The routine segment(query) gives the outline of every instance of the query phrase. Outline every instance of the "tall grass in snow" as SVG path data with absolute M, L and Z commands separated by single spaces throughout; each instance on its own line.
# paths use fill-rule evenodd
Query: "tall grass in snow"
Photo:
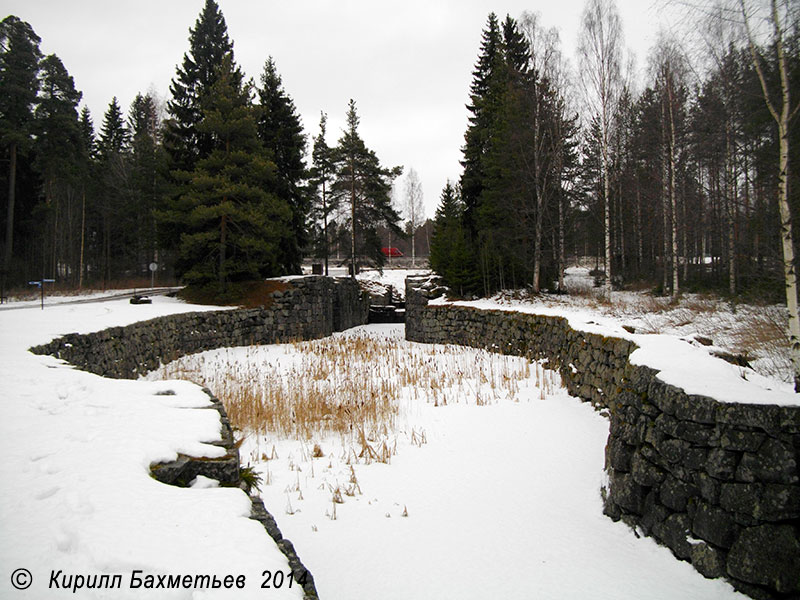
M 451 346 L 411 344 L 400 339 L 358 332 L 311 341 L 286 344 L 280 347 L 253 347 L 229 349 L 185 357 L 162 367 L 154 375 L 160 378 L 188 379 L 210 387 L 223 402 L 233 425 L 247 432 L 278 435 L 306 440 L 331 434 L 354 435 L 369 454 L 367 442 L 396 429 L 398 416 L 405 401 L 420 401 L 439 406 L 455 403 L 491 404 L 503 399 L 512 400 L 542 398 L 559 384 L 557 375 L 523 359 Z M 537 389 L 533 391 L 521 382 L 535 379 Z

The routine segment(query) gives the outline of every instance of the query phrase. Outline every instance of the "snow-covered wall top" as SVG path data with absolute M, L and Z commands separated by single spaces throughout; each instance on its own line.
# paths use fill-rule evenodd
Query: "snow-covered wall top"
M 611 430 L 605 452 L 609 487 L 605 491 L 605 513 L 660 541 L 707 577 L 727 577 L 737 589 L 756 598 L 797 597 L 800 591 L 800 408 L 796 402 L 766 402 L 762 395 L 749 402 L 728 402 L 691 392 L 704 388 L 702 369 L 687 390 L 652 366 L 644 366 L 637 340 L 607 335 L 607 331 L 576 330 L 565 317 L 492 310 L 427 301 L 441 293 L 432 282 L 406 281 L 406 337 L 411 341 L 468 345 L 547 361 L 550 367 L 559 371 L 567 391 L 608 412 Z

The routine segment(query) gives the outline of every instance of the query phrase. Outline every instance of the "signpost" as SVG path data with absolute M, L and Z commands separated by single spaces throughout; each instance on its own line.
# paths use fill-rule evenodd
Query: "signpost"
M 151 262 L 149 265 L 149 269 L 151 273 L 151 290 L 154 286 L 154 275 L 158 268 L 158 264 L 155 262 Z
M 56 281 L 53 279 L 47 279 L 43 278 L 38 281 L 28 281 L 29 285 L 36 285 L 40 288 L 41 294 L 41 305 L 42 311 L 44 308 L 44 283 L 52 283 Z

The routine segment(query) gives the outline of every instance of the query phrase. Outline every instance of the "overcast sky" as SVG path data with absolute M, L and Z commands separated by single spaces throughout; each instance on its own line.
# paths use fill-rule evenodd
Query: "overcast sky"
M 360 133 L 385 166 L 414 167 L 423 185 L 427 216 L 432 216 L 447 178 L 457 180 L 461 171 L 459 160 L 467 118 L 468 88 L 489 11 L 518 18 L 524 10 L 540 13 L 543 26 L 559 28 L 564 52 L 575 66 L 575 43 L 584 0 L 269 0 L 218 0 L 234 44 L 235 60 L 257 82 L 266 59 L 273 56 L 285 88 L 294 101 L 309 139 L 317 134 L 320 111 L 328 112 L 328 143 L 334 145 L 341 135 L 348 100 L 355 99 L 361 120 Z M 99 129 L 107 105 L 115 95 L 126 112 L 137 92 L 153 90 L 165 98 L 176 69 L 188 47 L 188 33 L 200 13 L 205 0 L 0 0 L 6 15 L 13 14 L 30 23 L 42 40 L 41 51 L 58 55 L 72 76 Z M 645 64 L 647 51 L 656 39 L 661 16 L 650 0 L 617 0 L 627 45 L 636 52 L 638 65 Z

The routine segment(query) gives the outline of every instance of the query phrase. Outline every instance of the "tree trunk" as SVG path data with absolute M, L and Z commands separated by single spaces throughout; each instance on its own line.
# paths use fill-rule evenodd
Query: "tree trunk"
M 641 275 L 643 264 L 643 241 L 642 226 L 641 203 L 641 186 L 637 176 L 636 195 L 636 217 L 637 229 L 636 233 L 637 241 L 637 275 Z
M 727 229 L 728 271 L 729 293 L 733 296 L 736 292 L 736 265 L 735 242 L 735 211 L 736 181 L 734 149 L 730 124 L 726 124 L 726 162 L 725 185 L 725 193 Z
M 355 170 L 352 157 L 350 163 L 351 185 L 351 276 L 354 280 L 357 274 L 356 261 L 356 203 L 355 180 Z
M 565 282 L 564 278 L 565 266 L 565 225 L 563 199 L 559 194 L 558 203 L 558 221 L 559 225 L 558 238 L 558 288 L 561 292 L 565 291 Z
M 8 196 L 7 219 L 2 273 L 3 281 L 3 292 L 5 291 L 7 278 L 9 274 L 13 250 L 14 216 L 15 204 L 16 174 L 17 152 L 17 143 L 12 143 L 10 147 L 9 177 L 8 184 Z
M 669 205 L 669 172 L 668 145 L 666 129 L 666 112 L 662 96 L 661 112 L 662 110 L 662 120 L 661 129 L 662 137 L 661 141 L 662 145 L 661 151 L 662 167 L 662 183 L 661 187 L 663 224 L 662 253 L 663 254 L 662 261 L 663 270 L 662 275 L 663 293 L 666 295 L 669 288 L 669 266 L 668 259 L 670 252 L 669 236 L 670 232 L 669 219 L 670 212 Z
M 678 216 L 676 190 L 676 152 L 675 147 L 676 139 L 674 117 L 672 86 L 672 82 L 668 81 L 668 100 L 670 131 L 669 153 L 670 167 L 670 182 L 669 186 L 670 194 L 670 203 L 672 223 L 672 246 L 671 250 L 672 258 L 672 297 L 675 298 L 680 294 L 679 283 L 679 261 L 678 238 Z
M 789 187 L 789 158 L 790 146 L 789 129 L 790 121 L 796 111 L 791 111 L 790 92 L 788 70 L 783 44 L 783 35 L 776 0 L 771 0 L 770 5 L 773 30 L 773 40 L 777 56 L 777 65 L 780 77 L 781 95 L 780 113 L 771 100 L 766 81 L 749 28 L 744 0 L 740 0 L 740 4 L 747 28 L 751 57 L 761 85 L 765 102 L 778 127 L 779 148 L 778 200 L 781 222 L 781 238 L 787 307 L 789 314 L 789 330 L 791 357 L 796 392 L 800 392 L 800 320 L 798 313 L 797 280 L 795 265 L 792 216 L 790 208 Z
M 611 298 L 612 284 L 612 258 L 611 235 L 610 194 L 610 189 L 608 149 L 607 135 L 605 132 L 603 136 L 602 152 L 604 187 L 604 231 L 605 263 L 605 283 L 604 290 L 607 298 Z
M 79 259 L 79 271 L 78 288 L 82 289 L 83 285 L 84 269 L 85 232 L 85 201 L 86 199 L 85 188 L 82 194 L 82 204 L 81 227 L 81 235 Z
M 221 220 L 220 229 L 220 244 L 218 278 L 219 283 L 224 286 L 225 282 L 225 267 L 226 257 L 227 229 L 227 215 L 223 215 Z
M 322 198 L 323 220 L 323 226 L 324 242 L 323 246 L 324 260 L 324 271 L 326 278 L 329 274 L 329 247 L 328 224 L 327 204 L 326 197 L 325 177 L 323 175 L 322 184 Z

